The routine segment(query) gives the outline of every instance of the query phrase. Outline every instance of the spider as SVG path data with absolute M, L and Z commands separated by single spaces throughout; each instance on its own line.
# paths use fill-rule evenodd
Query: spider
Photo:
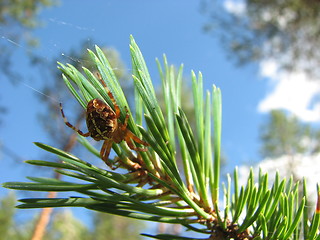
M 141 144 L 145 146 L 149 146 L 149 144 L 142 140 L 131 132 L 127 127 L 129 116 L 127 108 L 126 109 L 127 113 L 123 124 L 119 121 L 120 115 L 120 109 L 116 102 L 114 97 L 110 90 L 107 87 L 105 83 L 99 74 L 98 77 L 108 94 L 114 106 L 114 110 L 102 100 L 97 98 L 93 99 L 88 102 L 86 112 L 86 121 L 88 132 L 84 133 L 79 129 L 78 129 L 69 122 L 65 116 L 61 102 L 60 104 L 60 108 L 63 119 L 66 125 L 75 131 L 83 137 L 87 137 L 91 136 L 94 140 L 98 141 L 102 140 L 104 141 L 100 151 L 100 156 L 103 161 L 111 168 L 111 165 L 108 159 L 111 149 L 113 142 L 118 143 L 122 141 L 126 142 L 130 149 L 137 151 L 147 151 L 147 148 L 142 148 L 136 147 L 133 143 L 133 141 L 137 143 Z

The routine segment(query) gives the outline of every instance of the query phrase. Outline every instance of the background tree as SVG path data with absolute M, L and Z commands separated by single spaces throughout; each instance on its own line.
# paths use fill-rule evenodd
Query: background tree
M 301 171 L 304 172 L 307 170 L 301 170 L 302 164 L 309 164 L 305 161 L 312 161 L 320 149 L 320 131 L 309 124 L 303 123 L 296 118 L 295 116 L 287 114 L 283 111 L 279 110 L 274 110 L 269 113 L 268 120 L 260 127 L 260 135 L 261 145 L 260 152 L 265 161 L 264 162 L 266 169 L 263 170 L 274 172 L 280 170 L 281 174 L 287 177 L 292 176 L 294 182 L 303 181 Z M 268 160 L 274 161 L 273 165 L 268 164 Z M 303 189 L 299 187 L 299 191 L 302 193 Z
M 270 112 L 268 119 L 265 124 L 262 125 L 260 129 L 260 138 L 262 143 L 261 150 L 261 154 L 263 158 L 276 158 L 285 155 L 293 156 L 299 154 L 313 154 L 319 151 L 320 143 L 319 141 L 320 131 L 309 126 L 311 125 L 300 122 L 295 116 L 286 114 L 286 113 L 280 110 L 274 110 Z
M 5 197 L 0 200 L 0 232 L 1 232 L 0 236 L 0 240 L 10 239 L 8 237 L 12 236 L 14 231 L 15 231 L 13 227 L 14 219 L 15 208 L 14 208 L 16 200 L 16 199 L 13 193 L 10 193 Z
M 52 220 L 48 228 L 47 232 L 45 236 L 45 239 L 52 240 L 68 240 L 70 239 L 85 240 L 89 239 L 90 234 L 89 230 L 79 219 L 75 218 L 75 217 L 70 209 L 63 209 L 65 210 L 56 211 L 52 218 Z
M 123 217 L 98 212 L 94 214 L 93 227 L 91 237 L 86 239 L 99 240 L 106 240 L 106 236 L 108 240 L 117 240 L 121 239 L 132 240 L 138 240 L 143 238 L 139 234 L 146 226 L 145 222 L 140 221 L 136 221 Z
M 22 219 L 21 217 L 17 216 L 17 212 L 15 207 L 17 199 L 14 193 L 10 192 L 7 196 L 2 197 L 0 200 L 0 228 L 1 232 L 0 236 L 0 240 L 5 240 L 9 239 L 14 240 L 29 240 L 32 234 L 32 230 L 35 223 L 36 218 L 32 218 L 27 220 Z
M 320 75 L 318 68 L 320 60 L 320 55 L 318 49 L 318 44 L 320 40 L 320 3 L 316 0 L 290 0 L 286 1 L 274 0 L 268 1 L 246 0 L 239 2 L 228 1 L 224 2 L 232 3 L 233 8 L 225 8 L 219 5 L 213 0 L 203 2 L 210 15 L 211 19 L 209 23 L 205 26 L 206 31 L 210 33 L 215 33 L 217 29 L 221 34 L 223 44 L 232 57 L 237 63 L 242 64 L 265 59 L 275 59 L 281 68 L 289 70 L 299 70 L 308 73 L 310 76 L 319 77 Z

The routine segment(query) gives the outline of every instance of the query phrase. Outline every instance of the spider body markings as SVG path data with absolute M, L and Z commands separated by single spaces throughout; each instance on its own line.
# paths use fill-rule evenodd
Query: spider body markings
M 100 151 L 100 156 L 103 161 L 111 168 L 111 165 L 108 159 L 111 149 L 113 142 L 118 143 L 122 141 L 126 142 L 130 149 L 137 151 L 147 151 L 147 148 L 139 148 L 134 145 L 133 141 L 137 143 L 141 144 L 145 146 L 149 146 L 149 144 L 142 140 L 131 132 L 127 127 L 129 116 L 128 111 L 123 124 L 119 121 L 120 115 L 120 109 L 115 100 L 112 94 L 108 88 L 103 80 L 99 77 L 100 80 L 107 92 L 114 106 L 115 111 L 107 104 L 103 100 L 96 98 L 88 102 L 86 112 L 86 121 L 88 132 L 84 133 L 69 123 L 63 111 L 62 104 L 60 104 L 60 108 L 62 116 L 66 125 L 71 128 L 75 131 L 80 135 L 86 137 L 91 136 L 94 140 L 98 141 L 102 140 L 104 141 Z

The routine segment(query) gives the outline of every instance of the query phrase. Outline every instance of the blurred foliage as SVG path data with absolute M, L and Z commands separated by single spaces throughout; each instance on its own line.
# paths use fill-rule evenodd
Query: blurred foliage
M 0 199 L 0 240 L 9 240 L 7 239 L 16 240 L 29 240 L 31 236 L 32 229 L 34 224 L 34 219 L 28 219 L 25 223 L 21 217 L 16 217 L 16 211 L 15 206 L 17 201 L 14 192 L 9 192 L 8 194 Z
M 15 45 L 23 45 L 27 44 L 30 48 L 38 45 L 38 40 L 32 36 L 31 31 L 37 27 L 40 27 L 42 23 L 38 17 L 39 14 L 43 9 L 54 6 L 58 4 L 58 0 L 0 0 L 0 26 L 3 30 L 2 37 Z M 10 72 L 11 62 L 10 54 L 13 50 L 5 44 L 1 44 L 0 49 L 4 56 L 1 60 L 1 67 L 2 71 L 8 75 L 9 77 L 13 77 L 11 71 Z
M 223 1 L 224 6 L 218 5 L 215 0 L 204 1 L 204 8 L 211 18 L 210 22 L 204 27 L 207 32 L 215 34 L 217 29 L 221 34 L 222 42 L 230 54 L 231 58 L 235 59 L 237 63 L 242 64 L 254 61 L 268 59 L 275 59 L 282 69 L 303 71 L 314 77 L 319 77 L 320 75 L 318 68 L 320 61 L 320 55 L 318 49 L 318 44 L 320 40 L 320 2 L 317 0 L 267 0 L 259 1 L 255 0 L 233 1 Z
M 6 25 L 17 24 L 24 27 L 30 28 L 34 28 L 39 26 L 39 21 L 37 18 L 39 11 L 46 7 L 50 7 L 57 4 L 57 0 L 0 0 L 0 24 Z
M 76 218 L 75 217 L 70 210 L 66 209 L 63 209 L 65 210 L 55 212 L 51 219 L 51 223 L 49 226 L 45 235 L 45 239 L 48 240 L 68 240 L 70 239 L 85 240 L 89 239 L 90 234 L 88 229 L 81 221 Z
M 260 130 L 260 137 L 262 144 L 261 149 L 261 153 L 262 157 L 267 157 L 274 158 L 279 157 L 283 155 L 290 155 L 290 156 L 301 153 L 306 153 L 313 154 L 320 151 L 320 131 L 313 128 L 308 124 L 304 123 L 298 120 L 298 118 L 292 115 L 289 115 L 282 111 L 278 110 L 271 111 L 267 121 L 262 126 Z
M 14 221 L 13 222 L 13 217 L 15 212 L 15 208 L 14 207 L 16 203 L 16 198 L 15 198 L 13 193 L 10 193 L 9 195 L 1 199 L 0 204 L 0 232 L 1 232 L 0 236 L 0 240 L 7 239 L 9 238 L 7 237 L 13 233 L 12 225 Z
M 98 240 L 105 240 L 106 238 L 109 240 L 120 240 L 118 239 L 134 240 L 143 239 L 139 234 L 146 226 L 145 222 L 139 221 L 135 221 L 131 219 L 114 215 L 98 212 L 94 214 L 93 227 L 91 238 L 87 239 Z

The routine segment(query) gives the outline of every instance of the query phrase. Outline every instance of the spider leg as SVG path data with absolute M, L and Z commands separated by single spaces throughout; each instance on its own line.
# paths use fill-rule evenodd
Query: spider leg
M 142 140 L 131 132 L 131 131 L 127 129 L 127 127 L 129 116 L 127 108 L 125 107 L 126 112 L 126 116 L 124 122 L 121 126 L 121 130 L 124 131 L 126 131 L 126 136 L 127 136 L 134 141 L 145 146 L 149 146 L 149 144 Z
M 121 130 L 124 131 L 128 128 L 127 127 L 129 116 L 128 111 L 126 106 L 125 108 L 126 112 L 126 116 L 124 122 L 121 127 Z
M 111 168 L 112 168 L 112 164 L 108 161 L 108 159 L 111 149 L 113 141 L 110 139 L 106 140 L 105 140 L 100 151 L 100 156 L 103 161 Z
M 101 73 L 97 73 L 98 78 L 105 89 L 106 90 L 109 97 L 113 104 L 115 110 L 116 116 L 116 118 L 119 118 L 120 116 L 120 109 L 116 102 L 116 101 L 112 93 L 108 87 L 107 86 L 105 82 L 102 78 L 100 74 Z
M 145 148 L 141 148 L 134 146 L 133 142 L 131 141 L 134 140 L 136 142 L 141 144 L 145 146 L 148 146 L 149 144 L 140 139 L 132 133 L 133 132 L 128 131 L 124 139 L 127 144 L 128 145 L 130 149 L 137 151 L 142 151 L 144 152 L 148 150 Z
M 64 121 L 66 125 L 75 131 L 79 134 L 84 137 L 88 137 L 90 136 L 90 132 L 84 133 L 80 130 L 74 126 L 69 122 L 68 121 L 66 117 L 65 116 L 62 106 L 61 102 L 60 105 L 60 110 Z
M 150 145 L 146 142 L 142 140 L 134 134 L 129 130 L 127 130 L 126 136 L 131 139 L 135 142 L 141 144 L 145 146 L 149 146 Z

